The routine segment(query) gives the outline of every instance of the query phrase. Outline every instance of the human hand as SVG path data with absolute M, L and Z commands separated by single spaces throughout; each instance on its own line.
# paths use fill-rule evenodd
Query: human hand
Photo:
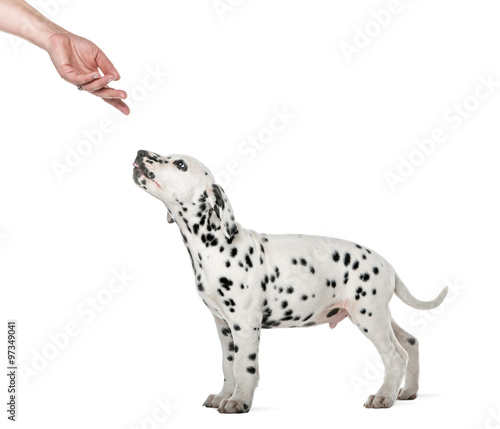
M 101 98 L 127 116 L 130 112 L 129 108 L 122 100 L 127 98 L 126 91 L 114 89 L 108 86 L 109 82 L 120 80 L 120 75 L 106 55 L 93 43 L 87 39 L 65 32 L 52 34 L 48 39 L 44 47 L 48 53 L 57 71 L 63 79 L 79 87 L 82 91 L 87 91 Z M 103 73 L 102 77 L 99 70 Z

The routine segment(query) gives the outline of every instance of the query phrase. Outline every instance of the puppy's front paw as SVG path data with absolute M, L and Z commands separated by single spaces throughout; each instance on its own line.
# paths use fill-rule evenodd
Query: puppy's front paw
M 394 404 L 395 400 L 395 398 L 385 396 L 377 395 L 370 395 L 364 405 L 365 408 L 389 408 Z
M 218 408 L 222 401 L 230 398 L 231 394 L 212 394 L 207 397 L 207 398 L 204 403 L 203 406 L 211 408 Z
M 250 404 L 247 404 L 246 402 L 235 399 L 231 399 L 227 400 L 222 400 L 218 408 L 219 413 L 247 413 L 250 409 Z

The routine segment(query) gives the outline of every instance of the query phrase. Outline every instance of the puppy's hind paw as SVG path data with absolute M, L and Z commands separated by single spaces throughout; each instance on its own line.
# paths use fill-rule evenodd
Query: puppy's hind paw
M 247 404 L 243 402 L 236 400 L 223 400 L 220 404 L 219 408 L 218 409 L 219 413 L 246 413 L 250 410 L 250 406 Z
M 364 404 L 365 409 L 366 408 L 390 408 L 394 403 L 395 402 L 395 398 L 377 395 L 370 395 Z
M 398 398 L 396 399 L 401 400 L 412 400 L 416 398 L 417 397 L 417 393 L 416 389 L 408 388 L 401 388 L 399 391 Z
M 208 396 L 203 405 L 205 407 L 214 408 L 218 408 L 221 403 L 223 400 L 227 400 L 231 395 L 231 394 L 227 395 L 217 394 L 212 394 Z

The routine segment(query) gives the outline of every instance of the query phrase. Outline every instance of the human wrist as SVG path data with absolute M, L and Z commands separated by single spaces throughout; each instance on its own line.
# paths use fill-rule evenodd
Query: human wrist
M 42 49 L 50 53 L 54 36 L 59 35 L 63 35 L 67 36 L 71 35 L 71 33 L 54 23 L 42 16 L 43 19 L 37 19 L 35 26 L 36 28 L 33 40 L 29 40 Z

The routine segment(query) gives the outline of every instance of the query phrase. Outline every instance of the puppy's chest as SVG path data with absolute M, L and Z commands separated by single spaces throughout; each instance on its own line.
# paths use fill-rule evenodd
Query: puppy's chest
M 196 267 L 195 274 L 195 281 L 197 290 L 200 296 L 209 307 L 217 307 L 219 311 L 232 313 L 236 311 L 237 303 L 240 306 L 250 299 L 255 293 L 255 289 L 259 284 L 263 267 L 264 261 L 258 251 L 253 246 L 238 247 L 229 245 L 220 247 L 217 252 L 213 251 L 203 257 L 201 264 Z

